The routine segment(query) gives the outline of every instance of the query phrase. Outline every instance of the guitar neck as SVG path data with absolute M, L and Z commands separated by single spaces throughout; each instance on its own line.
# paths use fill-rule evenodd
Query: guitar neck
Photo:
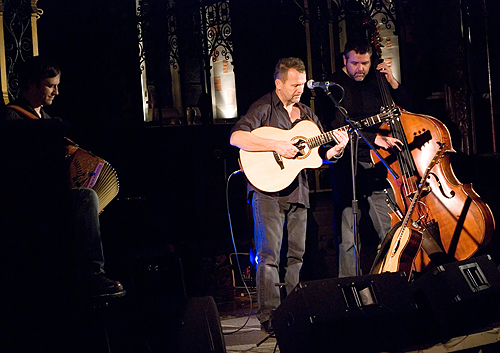
M 422 177 L 418 186 L 418 190 L 413 197 L 406 214 L 401 224 L 401 228 L 404 229 L 408 223 L 414 208 L 417 202 L 420 198 L 423 188 L 424 190 L 425 181 L 429 175 L 430 172 L 441 156 L 444 148 L 444 144 L 438 142 L 439 148 L 431 161 L 427 167 Z M 402 237 L 402 233 L 401 231 L 399 237 Z
M 335 144 L 339 144 L 334 135 L 334 132 L 337 131 L 341 132 L 346 131 L 346 132 L 350 129 L 351 125 L 346 125 L 344 126 L 330 131 L 323 134 L 312 137 L 306 140 L 309 148 L 313 148 L 318 147 L 333 141 Z M 399 113 L 399 109 L 395 108 L 389 111 L 385 112 L 357 121 L 353 122 L 357 128 L 363 128 L 372 126 L 376 124 L 384 122 L 388 117 Z

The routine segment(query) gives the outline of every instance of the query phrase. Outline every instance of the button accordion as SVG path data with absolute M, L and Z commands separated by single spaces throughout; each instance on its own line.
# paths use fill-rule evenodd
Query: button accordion
M 70 179 L 70 186 L 73 188 L 90 188 L 95 191 L 99 199 L 99 214 L 115 198 L 119 190 L 119 181 L 115 169 L 105 160 L 75 145 L 68 145 L 66 157 L 70 159 L 70 165 L 69 169 Z

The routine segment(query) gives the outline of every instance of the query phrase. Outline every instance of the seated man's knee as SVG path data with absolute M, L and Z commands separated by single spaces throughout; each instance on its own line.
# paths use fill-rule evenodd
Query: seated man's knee
M 96 192 L 92 189 L 88 188 L 83 188 L 75 189 L 77 188 L 71 190 L 76 195 L 76 197 L 82 200 L 89 200 L 93 202 L 98 201 L 98 197 Z
M 71 191 L 72 193 L 74 206 L 75 210 L 88 209 L 95 209 L 96 213 L 99 207 L 99 199 L 96 192 L 89 188 L 82 188 L 80 189 L 72 189 Z

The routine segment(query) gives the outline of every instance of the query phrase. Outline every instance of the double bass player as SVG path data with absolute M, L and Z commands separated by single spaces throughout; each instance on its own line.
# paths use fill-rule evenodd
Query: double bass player
M 344 67 L 333 74 L 331 80 L 344 88 L 344 95 L 339 105 L 345 108 L 350 119 L 356 121 L 380 113 L 383 103 L 375 71 L 379 71 L 385 78 L 391 95 L 397 105 L 409 109 L 411 102 L 405 89 L 394 77 L 391 69 L 385 61 L 373 66 L 372 61 L 372 46 L 365 40 L 357 39 L 347 41 L 343 54 Z M 356 176 L 357 194 L 359 202 L 360 218 L 366 216 L 367 211 L 380 242 L 391 229 L 390 209 L 386 200 L 387 196 L 394 197 L 393 193 L 386 179 L 387 171 L 384 167 L 376 168 L 370 157 L 370 148 L 363 139 L 359 138 L 357 142 L 357 172 Z M 336 230 L 340 229 L 341 238 L 339 242 L 339 277 L 356 276 L 360 267 L 356 263 L 360 249 L 356 247 L 353 228 L 351 162 L 349 158 L 344 158 L 330 168 L 334 175 L 333 180 L 335 219 Z M 378 148 L 399 150 L 403 142 L 393 137 L 377 134 L 378 126 L 362 130 L 365 138 Z M 346 125 L 345 116 L 337 110 L 331 127 L 335 128 Z M 337 94 L 335 90 L 331 94 Z

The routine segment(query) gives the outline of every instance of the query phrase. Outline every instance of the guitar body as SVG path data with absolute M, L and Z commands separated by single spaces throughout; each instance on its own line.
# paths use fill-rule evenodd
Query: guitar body
M 309 168 L 319 168 L 322 164 L 322 160 L 318 153 L 318 147 L 308 149 L 307 144 L 303 144 L 305 148 L 296 157 L 291 159 L 282 157 L 271 151 L 261 152 L 251 152 L 240 150 L 240 163 L 245 174 L 249 182 L 257 188 L 265 192 L 276 192 L 285 188 L 290 185 L 302 169 Z M 266 126 L 255 129 L 251 133 L 263 138 L 270 138 L 278 140 L 297 141 L 304 141 L 310 138 L 321 134 L 319 127 L 311 121 L 307 120 L 303 120 L 295 125 L 291 130 L 283 130 L 278 128 Z
M 407 227 L 402 228 L 402 222 L 400 222 L 392 227 L 382 243 L 381 248 L 375 259 L 374 263 L 370 272 L 372 274 L 380 274 L 384 272 L 404 272 L 409 279 L 412 269 L 412 265 L 422 243 L 422 234 L 414 229 Z
M 322 160 L 317 151 L 319 147 L 333 141 L 338 143 L 335 137 L 335 131 L 345 131 L 349 130 L 349 125 L 324 133 L 318 127 L 315 123 L 309 120 L 302 120 L 291 129 L 287 130 L 266 126 L 255 129 L 251 133 L 259 137 L 287 141 L 292 141 L 299 151 L 294 158 L 285 158 L 279 155 L 275 151 L 255 152 L 240 150 L 240 166 L 250 183 L 257 188 L 265 192 L 276 192 L 282 190 L 291 184 L 301 170 L 307 168 L 319 168 L 322 164 Z M 359 129 L 375 125 L 400 114 L 398 107 L 377 115 L 371 116 L 356 122 Z

